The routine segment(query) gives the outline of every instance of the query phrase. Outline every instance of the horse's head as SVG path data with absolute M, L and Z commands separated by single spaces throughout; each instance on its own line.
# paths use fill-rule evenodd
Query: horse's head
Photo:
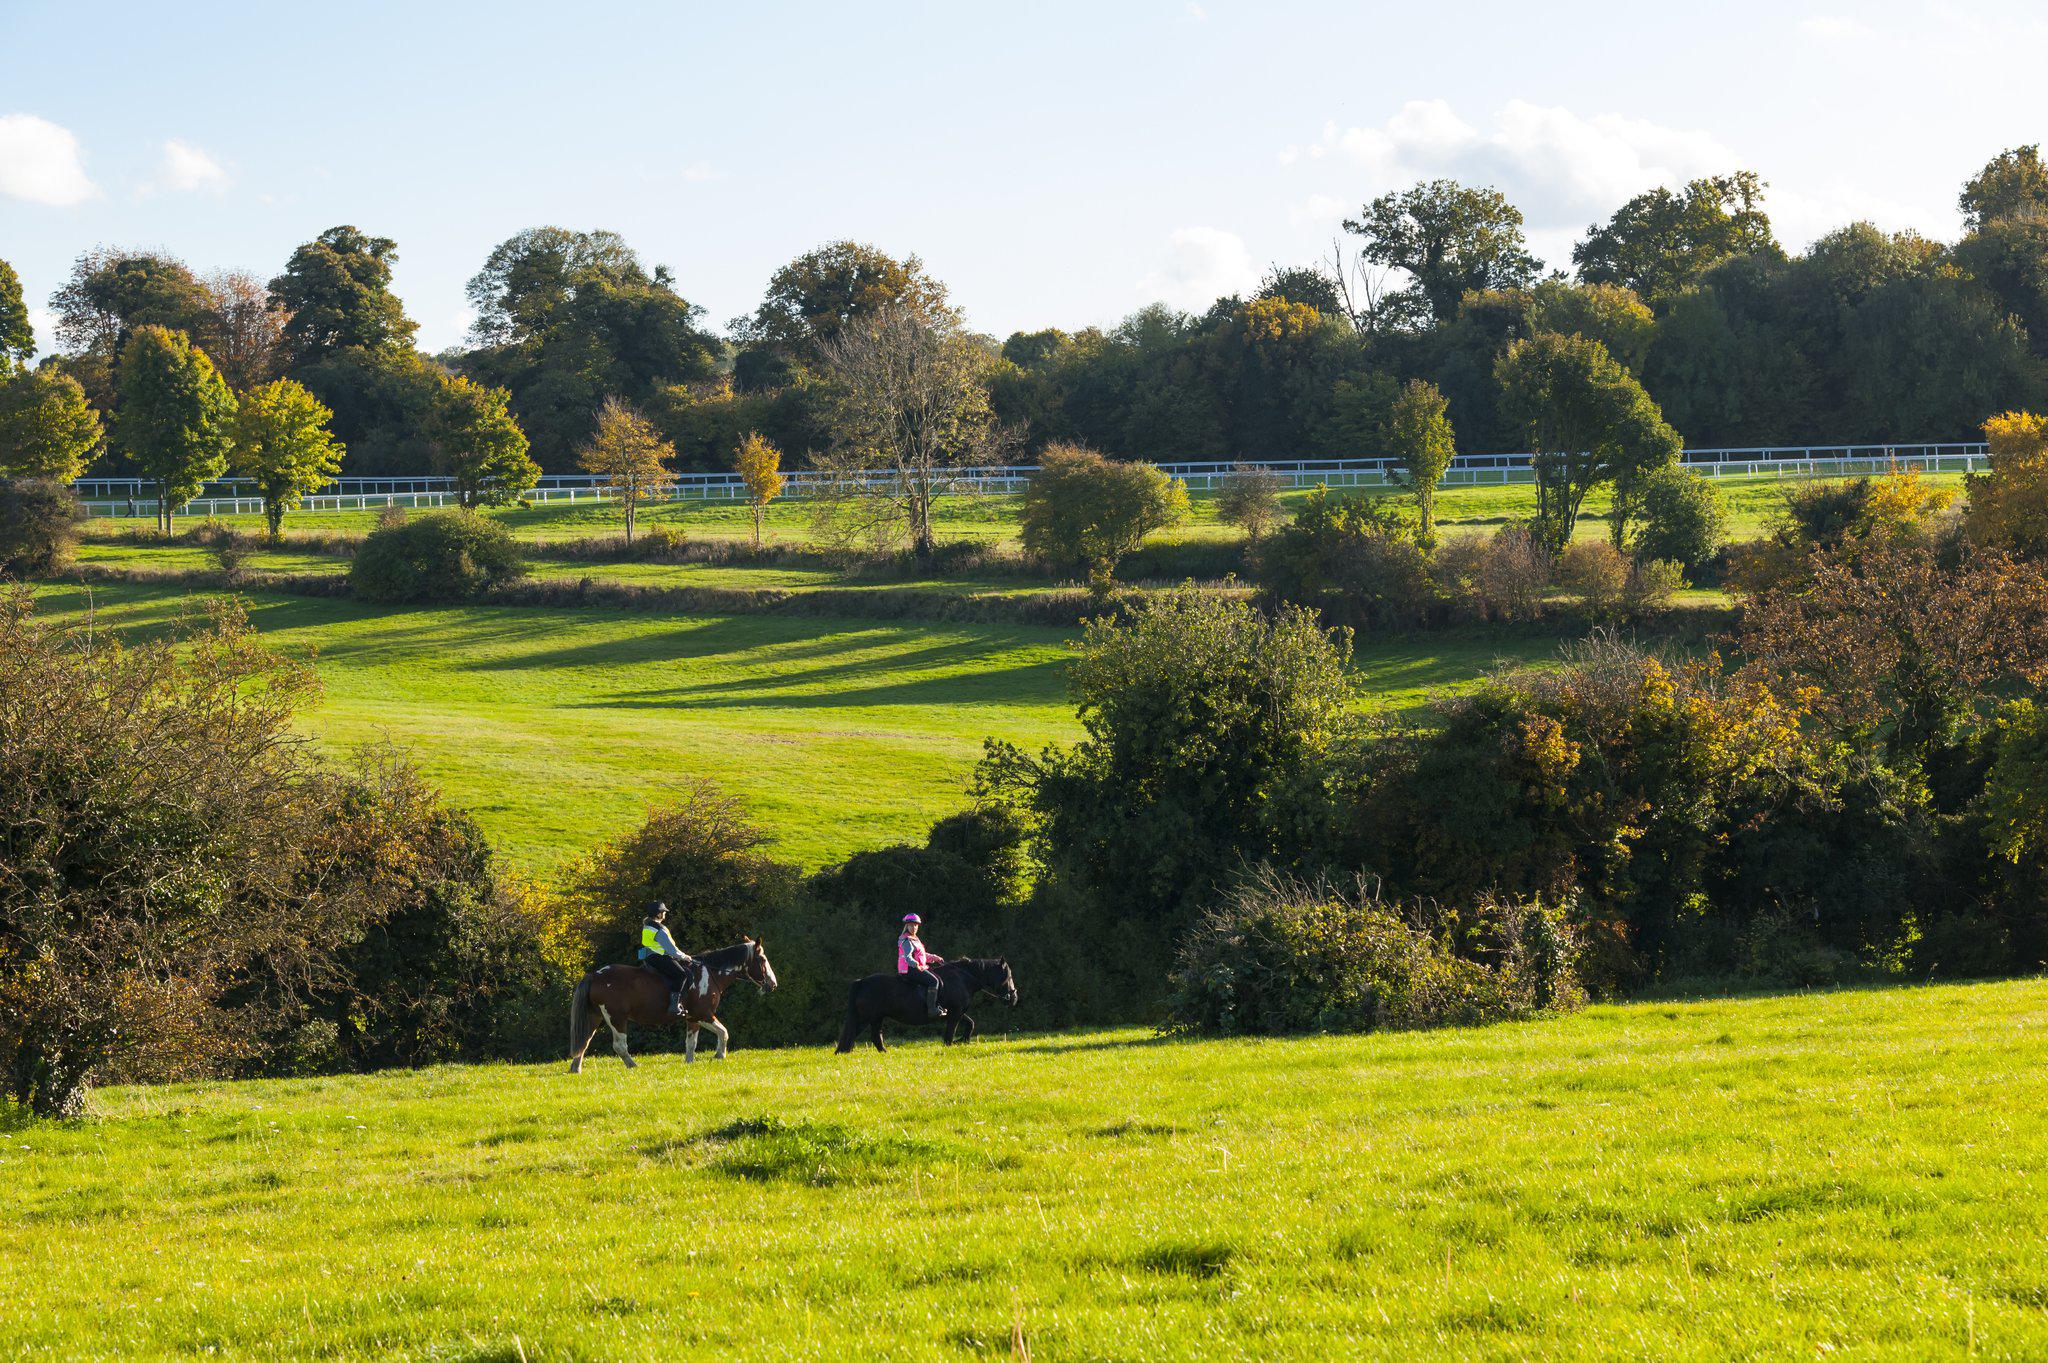
M 991 963 L 991 968 L 985 977 L 984 989 L 1013 1009 L 1018 1003 L 1018 992 L 1010 966 L 1006 959 L 999 959 Z
M 778 987 L 779 981 L 762 944 L 756 939 L 746 937 L 747 954 L 742 970 L 745 976 L 764 992 L 772 992 Z

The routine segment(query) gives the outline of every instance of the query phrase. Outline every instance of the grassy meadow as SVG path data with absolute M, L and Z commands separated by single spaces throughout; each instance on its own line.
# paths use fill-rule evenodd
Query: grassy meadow
M 258 594 L 247 598 L 251 622 L 282 651 L 312 661 L 324 688 L 320 705 L 304 717 L 305 730 L 331 753 L 387 741 L 404 751 L 456 804 L 469 808 L 513 861 L 537 873 L 635 825 L 684 778 L 708 777 L 738 797 L 776 838 L 776 855 L 809 867 L 890 842 L 921 839 L 932 820 L 963 806 L 985 736 L 1033 747 L 1080 736 L 1062 676 L 1071 632 L 1020 626 L 755 615 L 729 617 L 479 606 L 383 608 L 346 601 Z M 1497 638 L 1453 632 L 1358 646 L 1355 663 L 1363 706 L 1411 708 L 1502 663 L 1539 661 L 1554 654 L 1559 636 L 1538 632 Z M 39 608 L 52 619 L 78 618 L 89 609 L 99 627 L 148 635 L 196 618 L 202 602 L 172 585 L 112 584 L 45 587 Z
M 621 533 L 623 516 L 613 503 L 590 501 L 493 508 L 485 513 L 505 523 L 516 536 L 535 543 Z M 1495 486 L 1451 487 L 1439 492 L 1438 519 L 1446 530 L 1483 530 L 1535 514 L 1534 485 L 1521 483 Z M 1016 542 L 1021 495 L 989 495 L 940 498 L 934 524 L 941 539 L 1011 544 Z M 648 506 L 641 511 L 642 523 L 674 525 L 695 538 L 742 539 L 752 536 L 752 513 L 743 502 L 687 501 Z M 1728 504 L 1731 536 L 1739 541 L 1763 535 L 1783 505 L 1784 491 L 1797 481 L 1765 475 L 1714 479 Z M 814 539 L 813 503 L 785 498 L 770 505 L 765 515 L 764 538 L 773 543 L 808 543 Z M 1239 532 L 1217 519 L 1215 495 L 1199 491 L 1190 497 L 1190 519 L 1183 527 L 1158 537 L 1165 542 L 1231 539 Z M 374 522 L 374 511 L 293 513 L 284 523 L 289 530 L 367 531 Z M 1590 496 L 1580 533 L 1588 538 L 1606 535 L 1611 500 L 1604 488 Z M 1962 474 L 1925 474 L 1926 483 L 1962 491 Z M 1385 487 L 1339 491 L 1349 495 L 1402 496 L 1402 489 Z M 221 519 L 253 531 L 263 527 L 259 514 Z M 98 522 L 110 526 L 149 525 L 147 509 L 140 520 L 118 518 Z M 1308 494 L 1298 490 L 1283 494 L 1283 504 L 1292 507 Z
M 1276 1041 L 1160 1042 L 1140 1031 L 1001 1039 L 999 1008 L 982 1005 L 990 1040 L 950 1050 L 914 1041 L 887 1054 L 745 1050 L 749 994 L 730 1010 L 737 1049 L 723 1064 L 654 1056 L 630 1073 L 606 1056 L 575 1078 L 557 1064 L 101 1091 L 94 1121 L 0 1131 L 0 1355 L 511 1360 L 960 1358 L 1111 1359 L 2032 1359 L 2048 1348 L 2048 982 L 2036 981 L 1593 1008 L 1575 1016 L 1474 1030 Z

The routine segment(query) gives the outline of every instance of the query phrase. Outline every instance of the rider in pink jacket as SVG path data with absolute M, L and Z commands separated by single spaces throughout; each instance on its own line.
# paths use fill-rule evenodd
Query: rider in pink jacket
M 909 977 L 923 997 L 929 1019 L 935 1021 L 945 1017 L 945 1012 L 938 1003 L 939 980 L 930 968 L 943 963 L 943 959 L 929 952 L 919 938 L 921 919 L 919 915 L 912 913 L 904 916 L 898 943 L 897 973 Z

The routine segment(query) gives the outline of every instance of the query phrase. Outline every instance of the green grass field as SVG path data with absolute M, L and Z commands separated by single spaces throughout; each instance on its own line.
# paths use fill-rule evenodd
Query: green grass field
M 284 652 L 314 660 L 324 697 L 304 727 L 331 753 L 388 741 L 407 753 L 455 804 L 470 808 L 506 854 L 536 873 L 637 825 L 683 779 L 706 776 L 739 797 L 777 840 L 775 855 L 809 867 L 890 842 L 921 839 L 932 820 L 963 806 L 985 736 L 1033 747 L 1079 737 L 1062 674 L 1070 633 L 1014 626 L 825 619 L 796 616 L 663 616 L 637 612 L 479 607 L 387 609 L 334 600 L 258 595 L 249 599 L 252 622 Z M 1451 632 L 1410 642 L 1361 644 L 1356 657 L 1362 705 L 1419 706 L 1432 692 L 1469 684 L 1498 663 L 1536 661 L 1552 655 L 1559 639 L 1538 632 L 1499 640 Z M 201 603 L 171 586 L 47 587 L 41 608 L 53 618 L 74 618 L 90 604 L 101 627 L 156 632 L 195 615 Z
M 574 1078 L 559 1064 L 103 1091 L 93 1121 L 0 1131 L 0 1355 L 65 1357 L 300 1357 L 495 1360 L 998 1358 L 1164 1360 L 1489 1359 L 2040 1359 L 2048 1346 L 2048 982 L 2028 982 L 1595 1008 L 1577 1016 L 1475 1030 L 1265 1042 L 1162 1042 L 1132 1031 L 899 1047 L 890 1054 L 744 1050 L 751 994 L 730 1011 L 738 1049 L 723 1064 L 656 1056 L 629 1073 L 607 1056 Z
M 494 509 L 487 513 L 503 521 L 522 539 L 538 541 L 618 534 L 624 522 L 615 504 L 592 501 Z M 1447 529 L 1484 529 L 1535 513 L 1534 485 L 1524 483 L 1490 487 L 1453 487 L 1439 493 L 1439 520 Z M 1021 497 L 1014 495 L 942 498 L 934 522 L 942 539 L 1015 542 Z M 1756 476 L 1715 480 L 1729 506 L 1731 536 L 1739 541 L 1761 536 L 1778 512 L 1793 480 Z M 671 524 L 701 538 L 739 539 L 751 536 L 751 512 L 742 504 L 696 501 L 649 506 L 641 513 L 647 524 Z M 765 518 L 767 539 L 780 543 L 808 542 L 813 536 L 811 503 L 784 499 L 770 505 Z M 1216 520 L 1214 496 L 1204 493 L 1193 495 L 1189 524 L 1160 538 L 1168 541 L 1231 538 L 1238 532 Z M 286 529 L 368 531 L 374 512 L 305 512 L 287 517 Z M 1610 499 L 1601 491 L 1589 499 L 1582 535 L 1604 535 Z M 1961 491 L 1961 474 L 1928 475 L 1927 483 Z M 223 518 L 251 530 L 262 527 L 260 515 Z M 147 514 L 140 521 L 121 519 L 100 522 L 116 526 L 147 525 Z M 1359 489 L 1360 495 L 1401 495 L 1397 489 Z M 1292 506 L 1307 493 L 1286 493 L 1282 501 Z

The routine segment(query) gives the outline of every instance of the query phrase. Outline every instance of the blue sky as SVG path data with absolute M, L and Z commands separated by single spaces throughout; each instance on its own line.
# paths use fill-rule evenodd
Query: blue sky
M 1460 4 L 1382 6 L 1299 0 L 1098 0 L 1097 4 L 451 3 L 92 5 L 0 0 L 0 247 L 40 309 L 80 251 L 95 244 L 169 249 L 201 270 L 236 266 L 270 277 L 297 243 L 344 221 L 399 241 L 398 285 L 429 349 L 459 341 L 467 322 L 462 287 L 496 241 L 536 224 L 618 229 L 719 324 L 753 307 L 774 267 L 812 245 L 843 236 L 922 256 L 983 331 L 1110 322 L 1154 298 L 1190 308 L 1253 282 L 1267 264 L 1322 255 L 1344 214 L 1377 193 L 1441 173 L 1500 186 L 1526 211 L 1537 252 L 1562 265 L 1577 234 L 1639 189 L 1742 166 L 1763 173 L 1781 235 L 1791 246 L 1855 217 L 1952 236 L 1959 183 L 2001 147 L 2048 139 L 2048 11 L 2013 3 Z

